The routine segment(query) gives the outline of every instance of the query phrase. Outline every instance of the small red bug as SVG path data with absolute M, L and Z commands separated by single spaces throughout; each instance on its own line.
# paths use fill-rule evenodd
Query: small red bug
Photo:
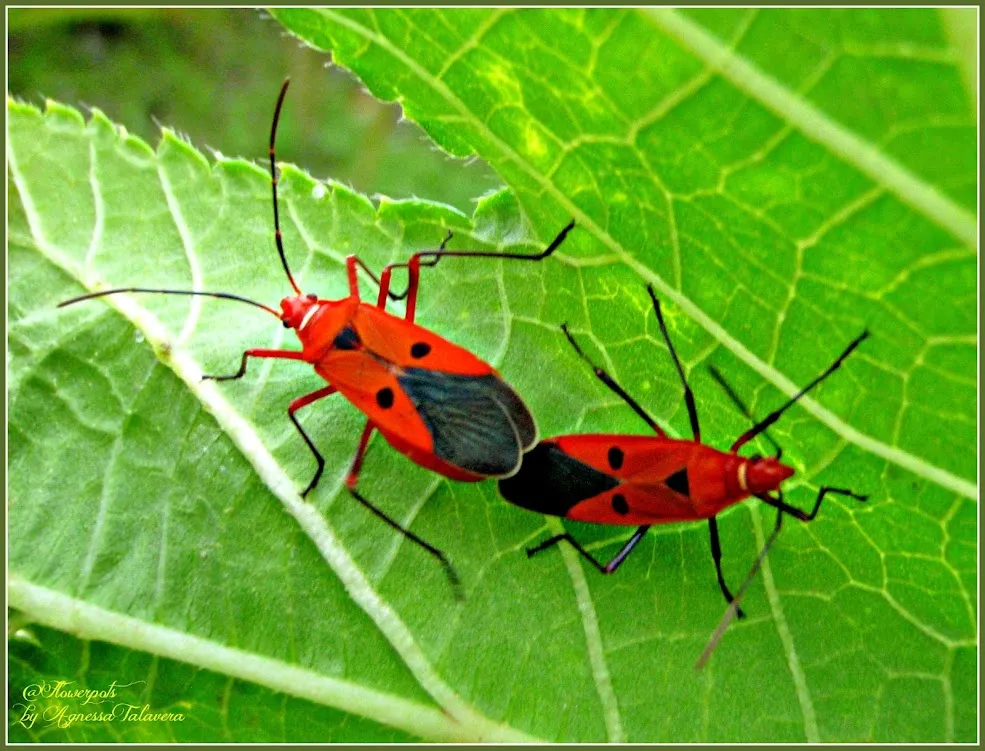
M 609 375 L 586 356 L 564 324 L 561 328 L 580 357 L 592 366 L 596 377 L 631 407 L 658 436 L 592 434 L 560 436 L 542 441 L 525 455 L 520 471 L 498 483 L 505 500 L 530 510 L 571 519 L 604 524 L 638 526 L 634 534 L 608 563 L 602 563 L 584 549 L 569 533 L 557 535 L 528 550 L 528 557 L 565 540 L 603 574 L 614 573 L 653 524 L 708 519 L 711 550 L 720 589 L 730 604 L 734 599 L 726 584 L 721 570 L 721 551 L 716 516 L 727 507 L 753 496 L 778 509 L 780 518 L 785 513 L 806 522 L 814 519 L 826 494 L 833 493 L 864 501 L 868 498 L 845 489 L 822 486 L 810 514 L 784 502 L 780 484 L 795 472 L 779 462 L 782 452 L 777 445 L 776 457 L 741 457 L 737 452 L 741 447 L 772 425 L 785 411 L 840 366 L 852 351 L 868 336 L 868 331 L 858 335 L 832 365 L 789 400 L 739 437 L 726 453 L 702 444 L 694 398 L 668 334 L 653 287 L 648 288 L 661 330 L 682 383 L 694 440 L 672 439 Z M 752 417 L 714 369 L 712 373 L 746 415 Z
M 274 146 L 278 121 L 290 79 L 282 85 L 274 113 L 269 146 L 276 246 L 284 269 L 295 294 L 280 301 L 281 310 L 229 293 L 129 287 L 87 294 L 62 302 L 59 307 L 94 298 L 121 293 L 148 293 L 204 296 L 243 302 L 268 312 L 298 334 L 303 350 L 246 349 L 238 370 L 230 375 L 203 375 L 203 379 L 232 380 L 245 376 L 248 358 L 275 358 L 307 362 L 330 384 L 291 402 L 287 414 L 316 459 L 317 471 L 301 494 L 304 498 L 317 485 L 324 468 L 324 459 L 295 416 L 296 411 L 338 391 L 369 417 L 345 482 L 349 493 L 377 516 L 438 559 L 458 592 L 458 577 L 445 554 L 396 522 L 355 490 L 360 470 L 373 430 L 378 430 L 387 442 L 414 462 L 451 479 L 469 481 L 506 476 L 518 470 L 522 453 L 537 442 L 535 420 L 522 400 L 491 366 L 466 350 L 414 323 L 420 266 L 433 266 L 445 256 L 497 258 L 538 261 L 552 254 L 575 224 L 572 219 L 542 253 L 526 254 L 445 250 L 451 231 L 436 251 L 417 252 L 408 261 L 387 265 L 378 279 L 355 254 L 346 258 L 350 295 L 338 301 L 302 293 L 288 267 L 280 231 Z M 376 305 L 361 301 L 356 274 L 361 267 L 380 288 Z M 400 295 L 389 291 L 392 270 L 405 267 L 408 271 L 408 288 Z M 407 299 L 405 319 L 385 311 L 386 299 Z

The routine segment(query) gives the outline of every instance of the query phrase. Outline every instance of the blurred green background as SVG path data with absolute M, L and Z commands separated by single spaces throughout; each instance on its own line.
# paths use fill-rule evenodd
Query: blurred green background
M 320 179 L 331 177 L 369 195 L 384 194 L 394 198 L 419 197 L 447 203 L 471 215 L 476 197 L 502 186 L 500 180 L 485 162 L 456 160 L 435 149 L 416 125 L 402 120 L 399 106 L 382 104 L 367 95 L 353 76 L 330 65 L 327 57 L 301 45 L 262 11 L 247 9 L 12 9 L 8 10 L 9 93 L 39 106 L 46 97 L 77 107 L 96 107 L 154 146 L 159 138 L 159 123 L 187 135 L 198 150 L 215 149 L 227 156 L 265 160 L 270 123 L 278 89 L 286 75 L 293 81 L 278 133 L 278 159 L 298 164 Z

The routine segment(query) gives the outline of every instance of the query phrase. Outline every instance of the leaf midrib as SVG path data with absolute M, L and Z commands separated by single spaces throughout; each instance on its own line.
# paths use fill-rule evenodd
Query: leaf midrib
M 201 381 L 202 369 L 190 355 L 172 344 L 169 357 L 161 357 L 161 345 L 174 339 L 154 315 L 127 296 L 113 296 L 104 299 L 142 333 L 163 364 L 170 368 L 211 415 L 248 461 L 269 491 L 279 499 L 339 578 L 351 599 L 368 615 L 421 686 L 445 711 L 437 713 L 440 732 L 422 737 L 448 738 L 459 741 L 535 742 L 540 740 L 483 716 L 454 692 L 440 677 L 398 614 L 383 600 L 342 545 L 323 516 L 299 496 L 291 478 L 270 453 L 249 422 L 236 411 L 211 381 Z M 95 607 L 29 582 L 11 572 L 7 587 L 12 593 L 15 580 L 21 585 L 22 600 L 11 597 L 11 602 L 32 615 L 38 622 L 91 638 L 96 638 L 208 667 L 211 662 L 187 659 L 192 652 L 179 650 L 172 655 L 165 640 L 140 641 L 129 627 L 113 629 L 114 618 L 130 621 L 159 636 L 171 630 L 97 608 L 99 616 L 84 629 L 72 620 L 72 614 Z M 42 222 L 19 167 L 9 136 L 6 151 L 11 176 L 17 188 L 36 252 L 92 292 L 109 286 L 82 271 L 45 237 Z M 246 679 L 303 698 L 312 698 L 296 691 L 288 680 L 286 687 L 260 671 Z M 219 659 L 216 669 L 234 676 L 240 668 L 236 658 Z M 31 606 L 57 597 L 65 598 L 64 607 L 40 608 Z M 350 711 L 377 719 L 357 702 Z M 391 697 L 402 706 L 419 706 L 398 697 Z M 296 670 L 301 670 L 272 659 L 254 656 Z M 199 640 L 218 649 L 231 649 L 203 640 Z M 27 596 L 28 588 L 42 599 Z M 333 696 L 344 696 L 344 692 L 328 693 Z M 345 709 L 348 704 L 331 704 Z M 324 681 L 336 681 L 326 675 Z M 194 652 L 201 657 L 207 652 Z
M 476 117 L 444 83 L 388 39 L 331 10 L 315 9 L 318 13 L 379 45 L 405 65 L 439 94 L 491 142 L 519 166 L 567 209 L 580 225 L 594 234 L 619 260 L 657 288 L 663 296 L 670 299 L 705 329 L 726 349 L 785 394 L 792 396 L 799 391 L 799 386 L 753 353 L 702 310 L 690 299 L 675 289 L 661 277 L 634 258 L 623 246 L 596 223 L 551 182 L 541 174 L 520 154 L 488 128 L 483 120 Z M 971 499 L 977 499 L 977 488 L 975 484 L 906 451 L 871 437 L 856 429 L 806 395 L 798 403 L 846 441 L 947 489 Z

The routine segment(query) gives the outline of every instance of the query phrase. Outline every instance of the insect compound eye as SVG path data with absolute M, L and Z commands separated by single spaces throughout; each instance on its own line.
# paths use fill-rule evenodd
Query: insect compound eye
M 285 319 L 281 321 L 285 329 L 290 329 L 291 325 L 288 320 Z
M 308 293 L 306 296 L 307 299 L 311 301 L 315 301 L 318 299 L 317 294 L 313 293 Z
M 749 461 L 754 463 L 762 460 L 763 456 L 758 454 L 754 454 L 750 456 Z

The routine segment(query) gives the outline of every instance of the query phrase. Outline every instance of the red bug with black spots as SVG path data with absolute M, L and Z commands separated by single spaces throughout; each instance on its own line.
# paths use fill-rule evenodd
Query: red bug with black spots
M 300 409 L 338 392 L 368 416 L 345 485 L 353 497 L 386 523 L 438 559 L 458 591 L 458 577 L 445 554 L 393 520 L 356 490 L 360 469 L 372 433 L 378 430 L 388 443 L 416 463 L 449 478 L 469 482 L 508 476 L 519 468 L 522 453 L 537 443 L 536 422 L 523 401 L 488 363 L 414 322 L 421 266 L 434 266 L 443 257 L 477 257 L 540 261 L 555 251 L 575 224 L 571 220 L 542 253 L 528 254 L 445 250 L 450 231 L 437 250 L 414 253 L 408 261 L 387 265 L 378 279 L 355 254 L 346 258 L 350 296 L 337 301 L 303 293 L 290 272 L 280 230 L 274 146 L 278 121 L 290 80 L 282 85 L 274 113 L 269 145 L 276 248 L 294 294 L 281 300 L 280 310 L 231 293 L 127 287 L 86 294 L 63 302 L 58 307 L 117 293 L 148 293 L 204 296 L 241 302 L 262 309 L 297 333 L 302 350 L 249 349 L 243 353 L 239 369 L 230 375 L 203 375 L 203 379 L 222 381 L 243 378 L 249 358 L 271 358 L 308 362 L 329 384 L 292 402 L 287 413 L 316 460 L 317 470 L 301 494 L 305 497 L 316 487 L 324 469 L 324 458 L 295 416 Z M 380 288 L 375 305 L 360 300 L 357 273 L 361 267 Z M 408 288 L 400 294 L 390 291 L 391 274 L 395 268 L 407 268 Z M 406 314 L 402 319 L 385 311 L 386 301 L 406 299 Z
M 587 551 L 568 533 L 557 535 L 527 550 L 529 557 L 565 541 L 603 574 L 614 573 L 654 524 L 708 520 L 712 556 L 721 592 L 730 604 L 734 599 L 721 571 L 721 549 L 716 517 L 722 510 L 752 496 L 779 510 L 775 528 L 779 529 L 784 513 L 806 522 L 815 519 L 825 495 L 833 493 L 864 501 L 868 498 L 851 490 L 822 486 L 810 513 L 784 502 L 780 484 L 794 474 L 794 469 L 780 462 L 782 451 L 778 445 L 775 457 L 740 456 L 738 450 L 769 427 L 798 400 L 836 370 L 869 334 L 859 334 L 827 369 L 776 410 L 758 423 L 716 370 L 711 371 L 733 401 L 755 424 L 734 442 L 726 452 L 702 443 L 694 397 L 667 331 L 656 295 L 648 286 L 659 326 L 683 386 L 693 439 L 672 439 L 624 389 L 585 355 L 565 325 L 561 328 L 580 357 L 592 367 L 596 377 L 631 407 L 657 436 L 593 434 L 559 436 L 542 441 L 525 455 L 520 471 L 499 481 L 499 491 L 507 501 L 532 511 L 587 522 L 638 527 L 634 533 L 613 558 L 604 564 Z

